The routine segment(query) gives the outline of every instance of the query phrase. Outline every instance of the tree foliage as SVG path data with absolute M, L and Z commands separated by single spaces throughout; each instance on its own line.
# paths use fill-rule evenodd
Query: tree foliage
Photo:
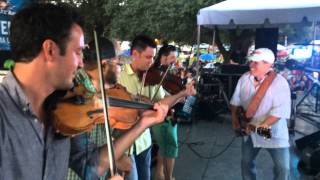
M 92 32 L 93 27 L 96 27 L 100 33 L 107 37 L 111 37 L 123 40 L 131 40 L 135 35 L 143 33 L 155 38 L 162 39 L 160 40 L 174 41 L 181 44 L 185 43 L 192 44 L 196 42 L 196 15 L 201 8 L 212 5 L 221 0 L 195 0 L 191 1 L 187 0 L 152 0 L 148 1 L 140 0 L 56 0 L 52 1 L 44 0 L 39 1 L 54 2 L 65 2 L 78 7 L 85 18 L 85 26 L 86 32 Z
M 95 27 L 101 35 L 122 40 L 131 40 L 138 34 L 146 34 L 152 37 L 157 38 L 163 41 L 173 41 L 179 44 L 195 44 L 196 42 L 197 27 L 196 16 L 199 10 L 204 7 L 214 4 L 222 0 L 195 0 L 191 1 L 185 0 L 152 0 L 148 1 L 140 0 L 57 0 L 54 2 L 66 2 L 78 7 L 85 18 L 85 29 L 87 33 L 87 38 L 91 40 L 92 34 L 92 29 Z M 230 52 L 223 47 L 223 42 L 231 42 L 230 50 L 242 47 L 248 48 L 248 39 L 252 38 L 248 31 L 232 30 L 220 32 L 217 28 L 216 39 L 216 43 L 224 56 L 228 59 Z M 212 43 L 212 30 L 202 29 L 201 38 L 201 42 Z
M 279 29 L 279 43 L 284 44 L 285 39 L 284 38 L 286 35 L 288 44 L 296 43 L 301 44 L 305 44 L 310 43 L 311 40 L 313 40 L 313 32 L 314 30 L 312 25 L 310 24 L 299 24 L 295 25 L 286 25 L 286 26 Z M 318 27 L 316 31 L 319 32 L 319 28 Z
M 58 3 L 67 3 L 75 7 L 77 7 L 84 18 L 85 23 L 84 26 L 86 34 L 86 38 L 90 40 L 91 39 L 92 39 L 93 34 L 92 36 L 93 29 L 96 29 L 99 35 L 108 36 L 110 35 L 111 31 L 111 24 L 114 19 L 115 15 L 120 11 L 120 5 L 118 5 L 124 1 L 122 0 L 48 0 L 38 0 L 43 2 Z
M 173 41 L 180 43 L 186 43 L 190 44 L 195 43 L 196 27 L 196 15 L 199 9 L 213 4 L 217 1 L 213 0 L 198 0 L 194 1 L 182 0 L 164 0 L 160 1 L 154 0 L 149 1 L 139 0 L 127 0 L 121 7 L 119 13 L 115 17 L 111 25 L 112 36 L 124 39 L 132 39 L 135 35 L 143 33 L 162 40 Z

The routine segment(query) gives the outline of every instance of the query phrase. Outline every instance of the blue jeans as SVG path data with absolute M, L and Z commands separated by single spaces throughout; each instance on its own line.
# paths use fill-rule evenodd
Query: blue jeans
M 241 164 L 242 176 L 243 180 L 256 180 L 256 157 L 258 154 L 261 148 L 254 148 L 252 142 L 251 137 L 247 137 L 249 138 L 245 141 L 243 138 L 242 147 L 242 157 Z M 263 148 L 268 151 L 271 156 L 274 163 L 274 166 L 275 180 L 289 180 L 290 172 L 290 159 L 289 148 Z
M 150 147 L 138 155 L 132 155 L 130 156 L 132 163 L 131 171 L 130 175 L 125 178 L 125 180 L 150 180 L 151 176 L 150 168 L 151 166 L 151 147 Z

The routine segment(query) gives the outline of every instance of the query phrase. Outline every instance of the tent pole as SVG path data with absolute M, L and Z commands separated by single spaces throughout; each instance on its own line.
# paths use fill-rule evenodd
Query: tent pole
M 197 51 L 196 66 L 196 74 L 195 78 L 196 76 L 196 81 L 199 81 L 199 72 L 201 63 L 199 59 L 200 49 L 199 50 L 200 46 L 200 37 L 201 29 L 200 25 L 198 25 L 197 30 Z
M 284 40 L 284 46 L 287 47 L 288 45 L 288 37 L 289 36 L 285 35 Z
M 312 50 L 311 65 L 313 66 L 314 65 L 314 61 L 315 57 L 314 58 L 315 55 L 314 50 L 315 52 L 315 47 L 316 33 L 317 33 L 316 30 L 316 22 L 317 21 L 313 20 L 313 37 Z
M 216 32 L 214 27 L 213 29 L 213 33 L 212 46 L 212 54 L 216 53 L 215 52 L 215 42 Z
M 200 34 L 201 30 L 200 25 L 198 25 L 197 30 L 197 61 L 199 61 L 199 57 L 200 51 L 199 49 L 200 45 Z

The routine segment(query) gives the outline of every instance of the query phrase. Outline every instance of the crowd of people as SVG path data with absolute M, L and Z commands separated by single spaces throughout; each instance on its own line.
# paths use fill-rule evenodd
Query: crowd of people
M 11 49 L 15 63 L 13 70 L 7 74 L 0 86 L 0 179 L 53 179 L 106 179 L 151 180 L 151 153 L 153 141 L 159 146 L 156 169 L 154 178 L 160 180 L 172 180 L 175 160 L 178 155 L 177 124 L 172 109 L 176 103 L 183 102 L 185 98 L 196 94 L 192 69 L 181 68 L 175 69 L 171 67 L 177 60 L 175 46 L 164 44 L 156 53 L 156 42 L 146 35 L 138 35 L 131 41 L 131 62 L 122 66 L 117 54 L 117 48 L 111 40 L 103 37 L 97 37 L 86 45 L 84 41 L 83 19 L 76 9 L 64 4 L 34 4 L 23 9 L 13 16 L 10 29 L 10 37 Z M 272 68 L 275 58 L 271 50 L 262 48 L 254 51 L 249 57 L 250 70 L 240 78 L 231 101 L 232 127 L 243 136 L 241 169 L 243 179 L 256 179 L 255 159 L 261 149 L 266 149 L 274 160 L 276 180 L 285 180 L 289 178 L 289 140 L 286 120 L 290 115 L 290 90 L 288 82 L 280 75 L 275 73 Z M 102 99 L 104 92 L 125 92 L 132 101 L 149 106 L 141 110 L 122 107 L 105 106 Z M 162 77 L 168 73 L 179 78 L 183 87 L 173 92 L 169 91 L 162 82 Z M 259 135 L 252 127 L 272 129 L 272 138 L 267 140 Z M 83 118 L 88 122 L 92 121 L 95 116 L 97 121 L 81 127 L 73 128 L 69 121 L 77 122 Z M 241 107 L 247 112 L 245 116 L 251 120 L 243 128 L 238 112 Z M 160 71 L 161 78 L 154 82 L 150 81 L 150 71 Z M 111 129 L 112 142 L 108 142 L 108 124 Z M 79 117 L 79 110 L 85 111 L 83 117 Z M 67 108 L 62 110 L 62 103 L 67 104 Z M 260 100 L 256 101 L 256 94 L 260 94 Z M 107 111 L 107 118 L 102 114 L 103 110 Z M 71 112 L 71 107 L 75 108 L 76 112 Z M 262 88 L 265 93 L 259 93 Z

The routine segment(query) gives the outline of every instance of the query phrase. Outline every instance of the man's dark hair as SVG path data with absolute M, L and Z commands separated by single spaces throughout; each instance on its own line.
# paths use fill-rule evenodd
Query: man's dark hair
M 153 66 L 155 67 L 159 67 L 161 65 L 160 58 L 161 60 L 161 56 L 167 56 L 172 52 L 176 52 L 176 50 L 177 50 L 175 46 L 166 44 L 164 44 L 159 50 L 158 54 L 156 58 Z
M 66 49 L 66 45 L 70 37 L 70 31 L 73 25 L 77 24 L 82 27 L 83 25 L 83 20 L 82 18 L 75 8 L 65 4 L 57 4 L 59 5 L 47 4 L 42 3 L 40 4 L 33 4 L 23 9 L 13 16 L 10 29 L 10 39 L 12 55 L 16 62 L 29 62 L 39 54 L 41 50 L 43 42 L 47 39 L 51 39 L 57 44 L 60 49 L 60 54 L 64 56 Z
M 157 46 L 154 40 L 149 37 L 145 35 L 139 35 L 137 36 L 136 36 L 132 42 L 131 47 L 131 55 L 133 51 L 134 50 L 138 50 L 136 51 L 141 52 L 147 48 L 147 47 L 156 48 Z
M 99 51 L 100 55 L 100 59 L 111 59 L 116 57 L 116 53 L 114 45 L 111 41 L 105 38 L 101 37 L 99 38 L 98 39 Z M 92 41 L 88 43 L 88 47 L 85 48 L 83 52 L 84 56 L 84 61 L 86 69 L 87 69 L 91 70 L 96 68 L 97 66 L 97 61 L 96 52 L 95 43 L 96 42 Z

